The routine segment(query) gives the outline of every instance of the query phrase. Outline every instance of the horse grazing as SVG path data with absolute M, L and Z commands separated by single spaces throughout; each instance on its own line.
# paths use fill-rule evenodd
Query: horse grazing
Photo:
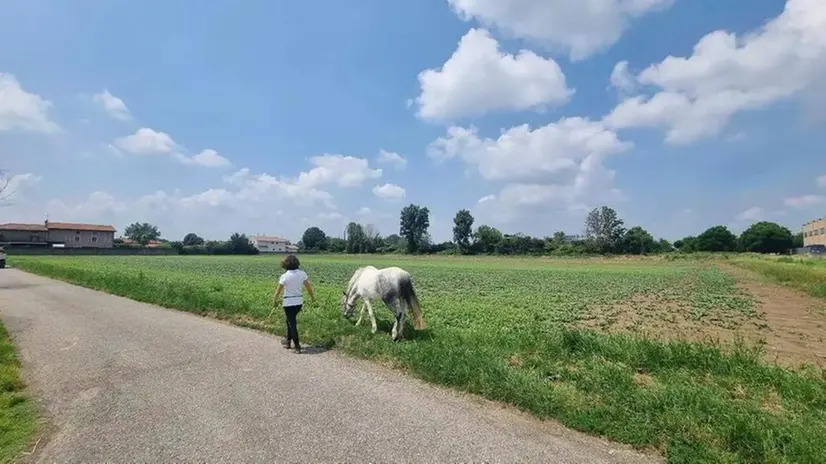
M 361 297 L 363 301 L 359 317 L 355 325 L 358 326 L 361 322 L 366 308 L 370 317 L 372 326 L 372 333 L 376 333 L 377 325 L 371 302 L 380 299 L 396 317 L 392 330 L 392 338 L 399 341 L 402 337 L 406 310 L 411 309 L 415 330 L 423 330 L 424 324 L 418 299 L 413 287 L 411 276 L 407 271 L 397 267 L 391 267 L 380 269 L 373 266 L 366 266 L 356 270 L 350 280 L 347 288 L 342 299 L 342 310 L 344 317 L 351 317 L 357 299 Z

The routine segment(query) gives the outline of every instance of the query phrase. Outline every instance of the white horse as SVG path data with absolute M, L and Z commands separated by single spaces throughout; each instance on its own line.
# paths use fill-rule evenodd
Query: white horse
M 356 300 L 361 296 L 363 303 L 359 317 L 355 325 L 358 326 L 361 322 L 366 308 L 370 317 L 372 326 L 372 333 L 376 333 L 377 325 L 371 301 L 381 300 L 395 316 L 395 320 L 392 330 L 392 336 L 394 340 L 401 340 L 406 310 L 411 309 L 415 329 L 421 331 L 424 327 L 419 302 L 413 287 L 411 276 L 407 271 L 397 267 L 384 268 L 380 270 L 373 266 L 366 266 L 356 270 L 350 280 L 347 288 L 342 299 L 342 310 L 344 317 L 350 317 L 355 306 Z

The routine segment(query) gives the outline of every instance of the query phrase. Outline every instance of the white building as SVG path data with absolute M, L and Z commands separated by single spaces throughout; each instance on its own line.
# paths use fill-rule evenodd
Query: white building
M 293 251 L 294 247 L 290 244 L 289 240 L 281 237 L 273 236 L 252 236 L 250 239 L 251 243 L 258 249 L 260 253 L 274 253 L 281 252 L 281 253 Z

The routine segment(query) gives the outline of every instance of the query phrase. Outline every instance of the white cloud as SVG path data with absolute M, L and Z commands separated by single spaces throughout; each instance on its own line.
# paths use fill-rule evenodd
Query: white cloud
M 803 209 L 808 208 L 826 203 L 826 197 L 817 195 L 810 194 L 808 195 L 804 195 L 797 197 L 784 198 L 784 204 L 790 207 L 794 208 Z
M 497 139 L 479 138 L 476 128 L 450 127 L 446 137 L 442 137 L 430 144 L 428 155 L 438 160 L 461 159 L 466 165 L 474 166 L 484 180 L 506 183 L 497 194 L 488 195 L 478 200 L 479 213 L 488 215 L 496 221 L 510 222 L 550 212 L 552 208 L 578 214 L 592 202 L 610 202 L 624 200 L 622 192 L 612 186 L 615 173 L 603 166 L 604 158 L 627 151 L 633 144 L 620 140 L 615 133 L 605 128 L 601 123 L 575 117 L 561 119 L 557 122 L 533 129 L 526 125 L 517 126 L 504 131 Z
M 296 183 L 305 187 L 312 187 L 325 184 L 335 184 L 341 187 L 350 187 L 359 186 L 367 180 L 382 177 L 382 169 L 371 169 L 367 159 L 335 154 L 325 154 L 310 158 L 311 163 L 316 166 L 309 171 L 300 173 Z
M 182 148 L 165 132 L 157 132 L 149 128 L 141 128 L 131 135 L 115 139 L 114 146 L 121 150 L 125 151 L 132 154 L 142 155 L 163 154 L 172 154 Z
M 16 175 L 3 172 L 0 175 L 0 206 L 9 201 L 15 201 L 24 196 L 29 189 L 39 183 L 43 178 L 32 173 L 25 173 Z
M 742 212 L 737 215 L 737 219 L 740 221 L 762 221 L 766 219 L 767 215 L 766 211 L 762 207 L 754 206 Z
M 48 134 L 59 132 L 61 128 L 49 119 L 48 112 L 53 106 L 52 102 L 44 99 L 38 95 L 26 92 L 21 86 L 18 80 L 13 75 L 0 72 L 0 131 L 9 131 L 15 129 L 24 131 Z
M 112 118 L 124 121 L 131 120 L 131 115 L 124 101 L 110 93 L 108 89 L 104 89 L 103 91 L 92 96 L 92 100 L 96 103 L 112 117 Z
M 621 96 L 625 96 L 627 94 L 635 91 L 637 86 L 636 83 L 635 78 L 628 69 L 628 61 L 621 61 L 616 64 L 611 73 L 610 80 L 612 86 L 619 90 Z
M 371 209 L 368 207 L 361 207 L 357 212 L 358 215 L 362 215 L 362 216 L 371 214 Z
M 218 154 L 217 151 L 210 149 L 206 149 L 198 154 L 191 157 L 188 157 L 184 155 L 179 155 L 178 158 L 182 163 L 187 164 L 198 165 L 208 167 L 223 167 L 230 166 L 231 162 L 226 158 Z
M 614 44 L 629 26 L 632 20 L 652 11 L 663 9 L 671 5 L 674 0 L 507 0 L 447 0 L 462 20 L 475 19 L 486 25 L 495 26 L 510 36 L 529 39 L 550 48 L 566 51 L 572 60 L 581 60 Z
M 826 3 L 820 0 L 789 0 L 782 14 L 758 30 L 741 37 L 722 31 L 715 31 L 702 38 L 694 48 L 693 54 L 689 58 L 669 56 L 660 63 L 649 66 L 636 77 L 637 84 L 658 87 L 660 91 L 652 96 L 640 95 L 621 102 L 605 120 L 610 127 L 620 129 L 635 127 L 661 127 L 667 130 L 666 141 L 673 144 L 681 144 L 719 134 L 726 126 L 730 118 L 737 112 L 762 108 L 778 101 L 808 94 L 826 75 Z
M 826 188 L 826 175 L 822 175 L 817 178 L 817 183 L 818 187 L 825 188 Z
M 373 188 L 373 193 L 378 197 L 383 199 L 392 201 L 396 201 L 400 200 L 404 198 L 406 193 L 404 188 L 394 184 L 386 183 L 388 184 L 378 185 Z
M 167 133 L 159 132 L 149 128 L 141 128 L 131 135 L 115 139 L 115 141 L 108 147 L 117 154 L 125 152 L 137 155 L 167 155 L 181 163 L 187 165 L 210 167 L 226 167 L 233 163 L 213 149 L 206 149 L 197 154 L 190 156 L 185 154 L 185 148 L 174 141 Z
M 398 169 L 403 169 L 407 166 L 407 161 L 404 157 L 397 153 L 393 152 L 389 152 L 384 150 L 380 150 L 377 160 L 377 163 L 394 165 Z
M 476 166 L 481 176 L 487 180 L 524 181 L 542 180 L 561 173 L 577 172 L 585 161 L 623 152 L 631 147 L 631 143 L 620 141 L 614 132 L 607 129 L 600 123 L 577 117 L 563 118 L 556 122 L 532 130 L 527 124 L 513 127 L 505 131 L 496 139 L 480 138 L 475 127 L 465 128 L 453 126 L 448 129 L 446 137 L 442 137 L 431 143 L 428 149 L 428 155 L 438 160 L 459 158 L 469 165 Z
M 480 115 L 497 110 L 514 110 L 543 109 L 552 105 L 559 105 L 568 101 L 573 91 L 567 88 L 565 75 L 554 60 L 540 57 L 528 50 L 522 50 L 516 55 L 506 54 L 500 51 L 498 42 L 484 29 L 471 29 L 460 41 L 456 50 L 440 69 L 427 69 L 418 75 L 421 91 L 420 96 L 416 99 L 419 109 L 417 114 L 420 118 L 438 120 Z

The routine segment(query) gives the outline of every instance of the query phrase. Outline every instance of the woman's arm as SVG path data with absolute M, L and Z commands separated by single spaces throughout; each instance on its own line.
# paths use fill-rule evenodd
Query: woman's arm
M 309 278 L 304 281 L 304 286 L 308 292 L 311 298 L 311 302 L 315 304 L 315 297 L 313 289 L 310 281 Z
M 284 289 L 284 285 L 280 283 L 279 283 L 274 294 L 273 301 L 273 303 L 276 307 L 278 304 L 278 300 L 282 293 Z

